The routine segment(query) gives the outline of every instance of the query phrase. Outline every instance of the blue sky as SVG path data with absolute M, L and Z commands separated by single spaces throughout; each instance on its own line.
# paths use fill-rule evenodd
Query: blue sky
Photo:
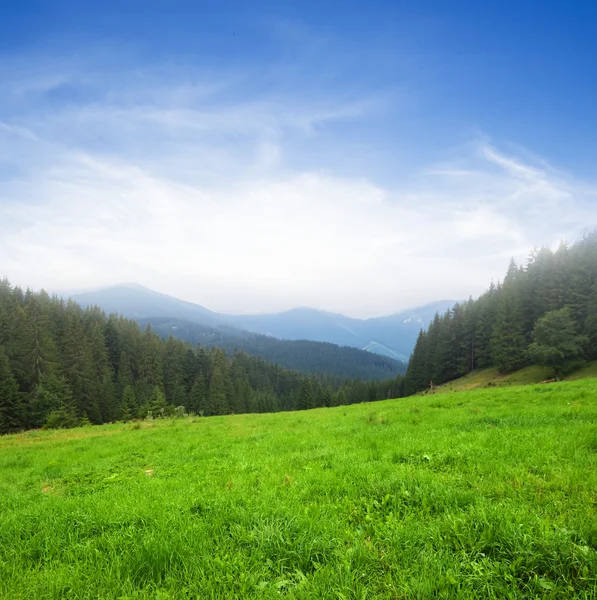
M 534 246 L 572 241 L 597 224 L 597 135 L 597 4 L 586 2 L 232 2 L 24 2 L 0 8 L 0 263 L 14 283 L 58 290 L 80 289 L 132 280 L 218 310 L 257 312 L 309 305 L 359 316 L 380 315 L 441 298 L 474 296 L 505 271 L 510 255 L 522 260 Z

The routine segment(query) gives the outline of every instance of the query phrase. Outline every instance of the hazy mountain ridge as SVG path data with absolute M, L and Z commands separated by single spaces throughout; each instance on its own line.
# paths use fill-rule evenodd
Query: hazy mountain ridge
M 401 360 L 408 360 L 421 328 L 426 328 L 433 318 L 436 312 L 442 313 L 456 303 L 445 299 L 422 307 L 386 316 L 367 319 L 356 319 L 339 314 L 326 312 L 308 308 L 299 308 L 281 313 L 274 314 L 233 316 L 227 318 L 233 323 L 248 330 L 283 339 L 306 339 L 356 347 Z
M 196 322 L 205 325 L 214 326 L 222 323 L 222 316 L 200 305 L 184 301 L 179 299 L 144 287 L 137 284 L 121 284 L 98 290 L 71 295 L 72 299 L 83 306 L 94 305 L 100 306 L 107 314 L 115 312 L 121 314 L 126 317 L 135 319 L 151 317 L 175 317 Z
M 444 313 L 455 301 L 445 300 L 387 316 L 368 319 L 357 319 L 338 314 L 305 307 L 301 307 L 278 313 L 257 315 L 229 315 L 217 313 L 199 305 L 191 303 L 133 284 L 123 284 L 100 290 L 72 295 L 73 299 L 83 305 L 97 304 L 108 313 L 117 312 L 127 317 L 137 319 L 166 318 L 183 320 L 220 330 L 225 327 L 228 333 L 243 338 L 239 329 L 284 340 L 307 340 L 317 342 L 324 342 L 366 350 L 398 360 L 407 360 L 414 347 L 420 329 L 428 326 L 436 312 Z

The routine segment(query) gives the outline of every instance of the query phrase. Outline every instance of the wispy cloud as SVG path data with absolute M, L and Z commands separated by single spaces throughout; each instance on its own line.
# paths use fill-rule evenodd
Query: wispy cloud
M 360 315 L 381 314 L 440 298 L 461 298 L 481 292 L 492 278 L 500 278 L 510 256 L 525 257 L 533 246 L 575 239 L 584 229 L 597 225 L 597 187 L 539 162 L 532 164 L 479 140 L 437 165 L 422 165 L 399 185 L 390 185 L 373 177 L 373 167 L 364 152 L 354 175 L 336 172 L 333 161 L 310 164 L 308 150 L 323 145 L 339 157 L 348 151 L 329 129 L 348 122 L 365 124 L 372 115 L 387 109 L 387 94 L 348 93 L 346 89 L 311 89 L 301 97 L 282 89 L 260 89 L 249 73 L 207 74 L 191 69 L 158 67 L 140 72 L 125 68 L 107 73 L 70 65 L 69 69 L 50 69 L 38 84 L 22 76 L 13 88 L 14 71 L 5 68 L 0 105 L 0 266 L 15 283 L 61 290 L 133 281 L 224 311 L 262 311 L 308 305 Z M 16 111 L 17 95 L 25 108 Z

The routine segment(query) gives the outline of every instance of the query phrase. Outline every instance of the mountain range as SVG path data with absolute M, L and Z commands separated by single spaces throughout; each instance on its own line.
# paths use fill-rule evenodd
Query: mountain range
M 437 311 L 442 313 L 455 303 L 451 301 L 440 301 L 422 307 L 388 316 L 368 319 L 359 319 L 347 317 L 343 315 L 309 308 L 297 308 L 277 314 L 227 316 L 228 322 L 250 331 L 283 339 L 297 340 L 302 339 L 334 343 L 339 345 L 355 347 L 399 360 L 407 361 L 413 349 L 420 329 L 428 326 Z
M 424 306 L 383 317 L 364 319 L 349 318 L 343 315 L 309 308 L 297 308 L 280 313 L 251 315 L 229 315 L 215 312 L 197 304 L 188 302 L 157 292 L 136 284 L 121 284 L 95 291 L 76 294 L 71 298 L 84 306 L 97 304 L 108 313 L 117 312 L 126 317 L 135 319 L 172 318 L 215 328 L 234 328 L 286 340 L 309 340 L 359 348 L 400 360 L 407 360 L 413 348 L 420 329 L 428 326 L 436 312 L 443 313 L 456 302 L 450 300 L 438 301 Z
M 297 308 L 280 313 L 252 315 L 231 315 L 214 312 L 202 306 L 154 291 L 137 284 L 122 284 L 94 291 L 75 294 L 70 297 L 83 306 L 98 305 L 107 313 L 118 313 L 138 321 L 143 325 L 149 322 L 160 335 L 172 334 L 195 343 L 223 346 L 227 349 L 239 348 L 277 363 L 273 355 L 285 355 L 291 346 L 293 357 L 299 345 L 295 344 L 283 348 L 273 340 L 308 341 L 369 351 L 358 356 L 363 366 L 374 360 L 370 352 L 390 360 L 382 362 L 380 373 L 372 377 L 351 372 L 351 376 L 361 376 L 366 379 L 387 376 L 390 371 L 401 372 L 413 349 L 420 329 L 428 326 L 436 312 L 444 313 L 455 301 L 445 300 L 389 316 L 367 319 L 357 319 L 334 313 L 308 308 Z M 333 354 L 333 348 L 318 345 L 317 353 Z M 356 364 L 354 351 L 349 361 Z M 337 363 L 342 359 L 335 357 L 332 362 Z M 297 365 L 283 364 L 291 369 Z

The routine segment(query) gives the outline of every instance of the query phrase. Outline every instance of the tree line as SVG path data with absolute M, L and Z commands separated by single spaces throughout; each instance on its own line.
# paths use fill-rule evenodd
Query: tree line
M 441 316 L 437 314 L 427 330 L 420 333 L 410 360 L 404 383 L 404 394 L 408 395 L 462 376 L 477 368 L 497 367 L 500 372 L 511 372 L 530 365 L 537 364 L 551 366 L 556 378 L 590 360 L 597 359 L 597 232 L 592 232 L 570 247 L 562 243 L 555 253 L 547 248 L 535 249 L 523 267 L 511 261 L 503 282 L 491 285 L 487 291 L 477 299 L 458 304 Z
M 99 424 L 150 416 L 156 417 L 188 412 L 206 416 L 236 413 L 296 410 L 385 399 L 402 395 L 403 378 L 397 377 L 382 381 L 340 380 L 301 374 L 238 351 L 229 356 L 222 348 L 196 346 L 171 336 L 164 340 L 148 326 L 142 330 L 136 322 L 114 314 L 108 316 L 98 307 L 81 308 L 78 304 L 44 293 L 14 287 L 5 279 L 0 282 L 0 433 L 43 427 L 69 427 L 84 423 Z
M 217 346 L 231 354 L 237 349 L 289 369 L 307 373 L 316 373 L 341 379 L 382 380 L 405 374 L 407 365 L 403 362 L 381 355 L 351 347 L 308 340 L 283 340 L 264 335 L 224 327 L 217 329 L 207 327 L 183 320 L 164 317 L 137 319 L 141 327 L 151 323 L 152 330 L 163 338 L 167 338 L 171 335 L 191 343 L 209 347 Z

